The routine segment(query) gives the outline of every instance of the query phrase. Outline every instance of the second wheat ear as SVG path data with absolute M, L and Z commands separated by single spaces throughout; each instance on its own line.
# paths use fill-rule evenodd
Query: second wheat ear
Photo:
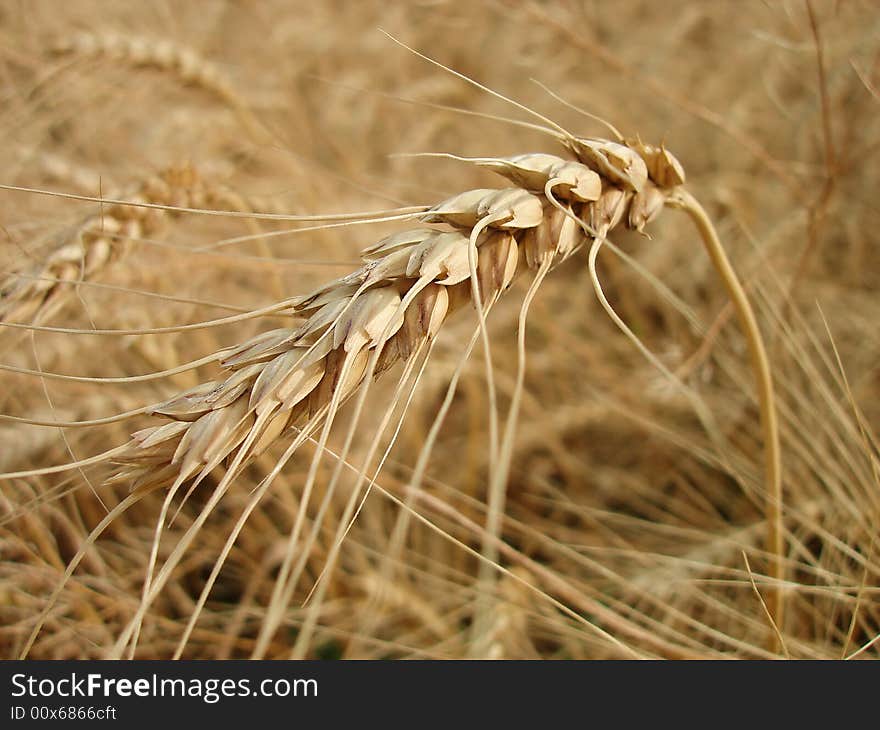
M 186 483 L 191 490 L 224 461 L 229 466 L 205 510 L 216 505 L 248 462 L 276 442 L 295 433 L 285 455 L 255 493 L 254 506 L 291 455 L 323 423 L 319 455 L 339 406 L 399 360 L 409 366 L 422 356 L 452 311 L 469 302 L 476 309 L 487 354 L 486 314 L 520 272 L 531 269 L 539 278 L 573 253 L 592 242 L 591 265 L 599 245 L 619 225 L 641 232 L 667 206 L 682 208 L 692 217 L 737 309 L 752 356 L 765 437 L 770 573 L 778 585 L 783 580 L 779 443 L 769 366 L 755 317 L 706 213 L 683 187 L 685 176 L 681 164 L 662 146 L 560 135 L 558 139 L 576 159 L 539 154 L 469 160 L 506 177 L 511 188 L 469 190 L 428 208 L 421 217 L 422 226 L 392 234 L 364 251 L 362 268 L 294 301 L 291 312 L 303 320 L 298 325 L 274 330 L 216 354 L 219 376 L 147 410 L 167 422 L 137 432 L 127 446 L 112 451 L 112 459 L 123 467 L 112 479 L 130 483 L 135 491 L 127 506 L 154 489 L 169 488 L 159 526 L 175 493 Z M 120 638 L 116 653 L 137 633 L 138 624 L 205 520 L 205 511 L 189 528 L 155 578 L 149 575 L 138 614 Z M 286 605 L 302 569 L 291 553 L 283 568 L 282 605 Z M 778 591 L 770 602 L 773 621 L 781 626 L 782 594 Z M 504 469 L 493 470 L 490 512 L 494 490 L 503 493 Z M 66 570 L 68 578 L 97 534 L 93 534 Z M 243 515 L 221 554 L 227 555 L 247 517 Z M 303 514 L 316 476 L 311 472 L 303 494 Z M 224 560 L 221 556 L 203 592 L 205 599 Z M 298 519 L 289 543 L 298 546 L 302 525 Z M 357 502 L 351 500 L 341 523 L 351 520 Z M 497 423 L 492 444 L 493 461 L 498 462 Z M 307 556 L 313 535 L 297 551 Z M 267 620 L 265 634 L 271 635 L 273 620 Z

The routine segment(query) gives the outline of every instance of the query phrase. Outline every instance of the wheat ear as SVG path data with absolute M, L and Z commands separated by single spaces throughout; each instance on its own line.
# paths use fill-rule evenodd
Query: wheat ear
M 167 167 L 147 179 L 130 192 L 121 196 L 124 200 L 102 203 L 100 212 L 82 220 L 67 241 L 53 251 L 37 266 L 12 272 L 0 281 L 0 322 L 9 325 L 43 322 L 59 310 L 68 299 L 73 284 L 93 279 L 102 269 L 124 257 L 132 241 L 153 236 L 160 230 L 167 219 L 179 214 L 176 209 L 215 209 L 249 214 L 258 211 L 272 212 L 272 201 L 245 198 L 224 185 L 207 179 L 188 162 Z M 248 238 L 259 239 L 260 234 L 256 233 Z
M 236 114 L 249 133 L 259 139 L 274 138 L 273 134 L 251 110 L 249 105 L 217 64 L 213 63 L 192 49 L 180 46 L 168 40 L 126 35 L 111 32 L 99 33 L 82 32 L 59 40 L 50 47 L 51 53 L 78 58 L 111 60 L 135 68 L 145 68 L 171 74 L 184 83 L 202 89 L 229 106 Z
M 128 64 L 135 67 L 151 68 L 176 74 L 181 80 L 198 86 L 226 101 L 237 101 L 237 97 L 230 83 L 224 79 L 219 68 L 191 49 L 181 47 L 166 39 L 161 40 L 113 33 L 94 33 L 82 32 L 59 40 L 50 47 L 54 54 L 109 60 Z
M 163 209 L 114 204 L 108 204 L 98 213 L 88 217 L 78 225 L 72 239 L 53 251 L 39 266 L 9 274 L 0 284 L 0 323 L 42 322 L 60 307 L 69 293 L 71 283 L 92 278 L 101 270 L 124 255 L 128 242 L 150 235 L 158 229 L 168 213 Z M 195 170 L 189 164 L 167 168 L 143 183 L 129 197 L 131 202 L 184 207 L 199 207 L 207 202 L 206 190 Z
M 625 146 L 601 142 L 619 149 L 618 157 L 637 170 L 631 190 L 624 190 L 584 163 L 541 154 L 493 160 L 490 167 L 517 184 L 517 188 L 471 190 L 451 198 L 426 211 L 421 222 L 440 226 L 415 228 L 393 234 L 364 251 L 362 268 L 292 302 L 290 314 L 304 319 L 297 325 L 261 334 L 241 345 L 217 354 L 225 376 L 152 407 L 152 411 L 171 422 L 136 434 L 125 462 L 124 478 L 133 478 L 137 486 L 161 480 L 152 467 L 159 463 L 170 482 L 198 477 L 243 446 L 250 456 L 261 452 L 288 427 L 315 417 L 338 390 L 344 402 L 362 381 L 369 353 L 378 348 L 377 376 L 399 360 L 408 360 L 419 346 L 435 337 L 448 313 L 468 300 L 478 308 L 489 306 L 509 286 L 518 270 L 535 269 L 549 256 L 554 264 L 568 257 L 588 240 L 577 220 L 588 220 L 591 227 L 609 230 L 621 222 L 640 230 L 661 208 L 667 194 L 647 179 L 645 163 Z M 627 181 L 620 165 L 614 182 Z

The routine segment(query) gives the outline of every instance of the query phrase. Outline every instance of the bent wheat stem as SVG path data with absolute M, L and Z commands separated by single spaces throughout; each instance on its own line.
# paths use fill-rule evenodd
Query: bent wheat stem
M 766 497 L 767 551 L 771 556 L 769 573 L 773 580 L 768 602 L 772 623 L 782 631 L 785 605 L 783 587 L 785 578 L 782 509 L 783 502 L 781 452 L 773 384 L 768 357 L 754 313 L 742 286 L 726 254 L 715 229 L 706 211 L 693 195 L 682 189 L 677 189 L 667 200 L 668 205 L 679 208 L 687 213 L 697 227 L 710 258 L 730 297 L 745 335 L 756 382 L 765 451 L 765 481 Z M 770 642 L 779 650 L 778 639 L 774 633 Z

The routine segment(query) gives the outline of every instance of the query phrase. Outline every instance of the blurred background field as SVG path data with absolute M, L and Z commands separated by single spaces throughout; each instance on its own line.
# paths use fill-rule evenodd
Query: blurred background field
M 574 105 L 606 118 L 626 135 L 666 145 L 686 166 L 689 187 L 709 210 L 756 307 L 770 349 L 783 437 L 786 603 L 781 647 L 774 648 L 763 597 L 767 589 L 760 432 L 745 347 L 699 239 L 685 217 L 669 210 L 651 227 L 651 240 L 629 232 L 613 237 L 624 258 L 606 249 L 598 267 L 609 299 L 646 345 L 708 405 L 724 446 L 706 434 L 687 400 L 621 335 L 596 302 L 581 253 L 547 276 L 529 315 L 526 390 L 508 487 L 497 578 L 488 589 L 477 577 L 486 506 L 488 429 L 483 362 L 477 353 L 467 365 L 419 491 L 407 491 L 408 480 L 475 320 L 463 312 L 443 330 L 393 449 L 330 574 L 306 656 L 325 658 L 763 658 L 876 658 L 880 649 L 880 467 L 875 435 L 880 424 L 880 263 L 877 153 L 880 140 L 880 16 L 874 2 L 519 2 L 191 2 L 1 2 L 0 10 L 0 183 L 37 190 L 128 200 L 160 195 L 172 206 L 309 215 L 431 204 L 468 188 L 498 185 L 489 174 L 447 159 L 406 156 L 419 151 L 490 157 L 559 149 L 551 138 L 492 116 L 531 120 L 527 114 L 413 55 L 382 32 L 583 135 L 608 134 Z M 133 330 L 197 322 L 271 304 L 352 270 L 360 250 L 401 225 L 390 223 L 289 233 L 290 223 L 154 211 L 133 237 L 111 228 L 102 203 L 0 189 L 0 273 L 31 272 L 88 225 L 114 242 L 113 256 L 91 277 L 79 261 L 46 325 Z M 18 657 L 38 615 L 86 536 L 128 492 L 127 485 L 103 486 L 104 468 L 0 481 L 0 655 Z M 87 553 L 28 654 L 36 659 L 102 657 L 137 609 L 163 495 L 156 492 L 114 521 Z M 250 657 L 271 596 L 312 453 L 293 458 L 246 525 L 182 654 L 193 659 Z M 0 361 L 15 367 L 113 378 L 176 367 L 280 324 L 263 318 L 186 332 L 105 337 L 1 329 Z M 145 619 L 135 657 L 171 657 L 223 543 L 252 491 L 285 449 L 282 442 L 250 466 L 208 521 Z M 46 419 L 95 419 L 160 401 L 209 377 L 206 369 L 151 381 L 120 384 L 73 383 L 2 371 L 0 413 Z M 7 472 L 57 465 L 106 451 L 152 421 L 139 419 L 73 430 L 0 422 L 0 470 Z M 303 579 L 265 656 L 289 657 L 305 617 L 304 600 L 323 569 L 347 494 L 322 519 Z M 502 408 L 515 385 L 517 315 L 528 282 L 522 279 L 489 317 Z M 159 544 L 163 559 L 211 494 L 208 482 L 195 491 Z M 396 378 L 378 385 L 352 459 L 368 444 Z M 491 627 L 474 630 L 473 613 L 481 601 L 491 601 Z

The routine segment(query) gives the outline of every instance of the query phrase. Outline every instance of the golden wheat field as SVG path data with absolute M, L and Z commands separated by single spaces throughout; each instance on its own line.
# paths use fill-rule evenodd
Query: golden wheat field
M 864 659 L 880 657 L 880 297 L 880 165 L 880 13 L 870 0 L 701 2 L 643 0 L 338 2 L 202 0 L 188 3 L 0 0 L 0 654 L 3 658 Z

